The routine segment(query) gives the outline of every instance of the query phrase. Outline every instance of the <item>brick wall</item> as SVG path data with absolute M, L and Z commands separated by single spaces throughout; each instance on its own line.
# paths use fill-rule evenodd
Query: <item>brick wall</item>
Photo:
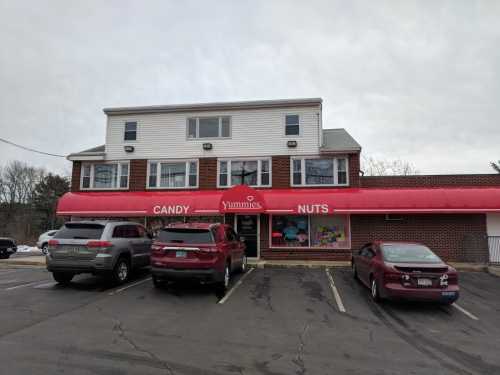
M 284 156 L 272 156 L 272 188 L 290 188 L 290 158 L 289 154 Z
M 209 190 L 217 188 L 217 158 L 199 158 L 199 190 Z
M 351 187 L 359 187 L 360 185 L 360 155 L 361 154 L 358 153 L 354 154 L 350 154 L 349 157 L 349 183 Z
M 360 178 L 361 187 L 369 188 L 396 187 L 429 187 L 452 186 L 500 186 L 500 174 L 476 174 L 472 175 L 423 175 L 401 176 L 364 176 Z
M 147 160 L 143 159 L 130 159 L 129 190 L 132 191 L 143 191 L 146 189 L 147 171 Z
M 79 161 L 74 161 L 73 164 L 72 169 L 71 186 L 71 190 L 72 192 L 76 192 L 80 190 L 81 167 L 81 162 Z
M 351 242 L 353 250 L 357 250 L 367 243 L 374 240 L 416 241 L 424 243 L 445 260 L 449 261 L 470 262 L 486 262 L 488 258 L 488 248 L 486 234 L 486 216 L 482 214 L 429 214 L 425 215 L 411 215 L 401 216 L 402 221 L 386 220 L 385 215 L 351 215 Z

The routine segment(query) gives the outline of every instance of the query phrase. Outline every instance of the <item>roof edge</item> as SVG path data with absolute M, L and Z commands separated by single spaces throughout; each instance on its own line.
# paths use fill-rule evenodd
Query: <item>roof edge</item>
M 322 105 L 322 98 L 299 98 L 297 99 L 286 99 L 264 100 L 245 101 L 225 102 L 220 102 L 185 104 L 163 105 L 128 107 L 120 107 L 104 108 L 103 112 L 108 115 L 144 114 L 161 113 L 192 112 L 199 111 L 222 110 L 255 109 L 291 107 L 316 106 Z

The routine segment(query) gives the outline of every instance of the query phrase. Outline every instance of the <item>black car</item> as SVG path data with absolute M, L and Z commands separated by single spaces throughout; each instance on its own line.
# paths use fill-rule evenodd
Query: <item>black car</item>
M 9 258 L 11 254 L 15 253 L 17 250 L 17 246 L 15 240 L 8 238 L 4 237 L 0 237 L 0 259 L 5 259 Z

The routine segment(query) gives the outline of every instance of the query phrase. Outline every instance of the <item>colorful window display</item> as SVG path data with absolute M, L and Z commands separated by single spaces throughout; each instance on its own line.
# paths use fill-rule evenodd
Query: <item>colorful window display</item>
M 350 248 L 349 219 L 347 215 L 312 216 L 302 215 L 275 215 L 271 217 L 271 237 L 270 241 L 272 247 L 317 248 L 345 249 Z

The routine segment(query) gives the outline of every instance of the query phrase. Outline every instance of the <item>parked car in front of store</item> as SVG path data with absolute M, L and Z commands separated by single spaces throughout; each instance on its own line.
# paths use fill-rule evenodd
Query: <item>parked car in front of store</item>
M 0 259 L 7 259 L 13 254 L 17 251 L 17 245 L 14 239 L 5 237 L 0 237 Z
M 244 272 L 247 266 L 247 261 L 245 253 L 245 246 L 230 225 L 215 223 L 184 223 L 174 224 L 160 230 L 152 246 L 151 259 L 153 284 L 158 287 L 165 282 L 191 279 L 209 283 L 214 283 L 220 292 L 225 292 L 229 285 L 231 274 L 237 270 Z
M 47 269 L 52 273 L 55 280 L 60 283 L 69 283 L 76 274 L 87 273 L 109 276 L 115 283 L 120 284 L 127 281 L 132 270 L 143 267 L 148 266 L 150 260 L 151 238 L 141 224 L 132 222 L 110 221 L 80 221 L 66 223 L 53 237 L 49 242 L 47 258 Z
M 48 249 L 48 244 L 49 240 L 53 238 L 53 236 L 57 233 L 57 229 L 53 230 L 50 230 L 45 232 L 40 235 L 38 239 L 36 244 L 37 248 L 41 250 L 43 254 L 47 255 Z
M 376 241 L 363 246 L 352 258 L 352 268 L 354 277 L 370 288 L 372 298 L 376 301 L 387 299 L 397 299 L 440 302 L 450 304 L 456 301 L 459 296 L 458 274 L 456 270 L 441 260 L 437 255 L 424 245 L 419 243 L 397 242 L 388 242 Z

